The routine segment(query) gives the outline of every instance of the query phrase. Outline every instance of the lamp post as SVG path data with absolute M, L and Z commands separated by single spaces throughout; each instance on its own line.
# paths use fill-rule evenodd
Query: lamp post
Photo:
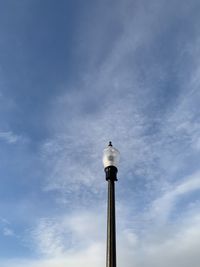
M 104 149 L 103 159 L 103 163 L 106 176 L 106 180 L 108 181 L 108 196 L 107 217 L 107 244 L 106 263 L 106 267 L 116 267 L 116 234 L 115 213 L 115 181 L 117 181 L 117 173 L 118 169 L 117 168 L 119 160 L 119 152 L 117 149 L 113 147 L 111 142 L 110 141 L 108 147 Z

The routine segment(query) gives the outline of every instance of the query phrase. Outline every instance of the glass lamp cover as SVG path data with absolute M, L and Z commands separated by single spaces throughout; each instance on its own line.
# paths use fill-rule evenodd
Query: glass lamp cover
M 104 149 L 103 154 L 103 162 L 104 168 L 108 167 L 109 166 L 115 166 L 117 169 L 119 162 L 119 155 L 120 155 L 119 151 L 115 148 L 113 146 L 109 145 L 108 147 Z

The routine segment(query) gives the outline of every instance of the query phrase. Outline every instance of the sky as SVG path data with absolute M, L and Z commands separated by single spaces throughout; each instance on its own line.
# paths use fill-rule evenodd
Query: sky
M 0 267 L 105 267 L 106 247 L 106 224 L 107 184 L 102 163 L 102 153 L 110 140 L 120 152 L 120 162 L 116 187 L 117 247 L 117 266 L 136 267 L 198 267 L 200 260 L 200 99 L 200 2 L 196 0 L 150 0 L 19 0 L 0 0 Z

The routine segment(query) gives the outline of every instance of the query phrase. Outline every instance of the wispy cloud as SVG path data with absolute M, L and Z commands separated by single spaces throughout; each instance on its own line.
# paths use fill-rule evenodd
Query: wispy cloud
M 15 134 L 11 131 L 0 131 L 0 139 L 10 144 L 13 144 L 18 142 L 21 138 L 21 136 Z
M 12 131 L 0 131 L 0 141 L 2 141 L 6 143 L 11 145 L 14 144 L 19 144 L 17 143 L 26 144 L 28 141 L 28 137 L 25 137 L 27 136 L 17 134 Z
M 194 214 L 173 227 L 166 225 L 165 227 L 165 231 L 156 230 L 149 226 L 149 233 L 145 233 L 145 235 L 141 237 L 136 234 L 132 229 L 125 229 L 118 234 L 117 242 L 118 260 L 118 264 L 122 265 L 125 260 L 128 267 L 147 266 L 153 267 L 154 266 L 165 267 L 170 265 L 181 267 L 188 267 L 191 262 L 196 267 L 199 265 L 199 255 L 198 251 L 199 243 L 199 217 Z M 72 232 L 72 235 L 78 236 L 84 245 L 77 247 L 77 243 L 68 248 L 68 244 L 62 245 L 65 249 L 62 253 L 54 254 L 58 249 L 52 250 L 50 243 L 57 244 L 57 240 L 61 238 L 60 233 L 65 231 L 68 224 L 65 216 L 64 220 L 65 222 L 63 225 L 63 220 L 59 223 L 60 218 L 55 222 L 59 224 L 58 235 L 51 236 L 51 241 L 47 247 L 45 243 L 45 258 L 38 260 L 32 260 L 26 261 L 19 260 L 4 262 L 2 266 L 18 267 L 19 266 L 30 266 L 37 267 L 44 266 L 50 267 L 56 265 L 60 267 L 68 265 L 73 266 L 80 264 L 83 266 L 103 266 L 105 263 L 105 242 L 99 238 L 97 239 L 90 235 L 93 231 L 81 231 L 81 233 L 75 229 L 78 224 L 78 228 L 88 226 L 81 215 L 78 219 L 82 222 L 77 224 Z M 44 252 L 43 248 L 44 243 L 38 243 L 44 238 L 46 239 L 45 231 L 52 233 L 52 230 L 55 230 L 55 225 L 49 228 L 49 223 L 46 230 L 39 232 L 40 237 L 35 244 L 38 248 L 42 249 L 41 252 Z M 90 213 L 90 225 L 96 225 L 92 223 L 95 214 Z M 87 238 L 90 237 L 90 244 L 84 241 L 89 239 Z M 83 217 L 89 215 L 86 213 Z M 47 251 L 51 253 L 46 253 Z
M 12 226 L 10 222 L 5 218 L 0 218 L 0 230 L 2 235 L 6 237 L 13 237 L 15 236 L 16 238 L 16 235 L 13 229 L 12 230 Z
M 98 214 L 97 212 L 87 212 L 79 211 L 79 212 L 52 218 L 46 218 L 40 219 L 35 229 L 31 231 L 32 240 L 35 248 L 38 252 L 46 257 L 60 257 L 75 253 L 76 250 L 81 250 L 86 247 L 90 247 L 94 245 L 94 244 L 103 243 L 101 238 L 106 236 L 102 233 L 105 232 L 105 224 L 103 223 L 105 214 L 103 213 Z
M 14 232 L 11 228 L 5 227 L 3 229 L 3 235 L 6 236 L 15 236 Z
M 198 172 L 184 179 L 184 181 L 176 185 L 174 185 L 169 189 L 159 198 L 154 201 L 153 202 L 152 209 L 151 211 L 153 216 L 155 216 L 157 221 L 158 222 L 162 221 L 163 224 L 168 218 L 168 217 L 175 207 L 178 200 L 185 195 L 190 194 L 195 191 L 200 190 L 200 172 Z

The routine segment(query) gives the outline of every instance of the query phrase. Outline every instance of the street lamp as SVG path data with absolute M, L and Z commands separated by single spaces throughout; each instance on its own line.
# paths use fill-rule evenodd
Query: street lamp
M 108 197 L 107 218 L 107 244 L 106 263 L 106 267 L 116 267 L 116 234 L 115 213 L 115 181 L 117 181 L 117 173 L 118 169 L 117 168 L 119 161 L 119 151 L 115 148 L 113 147 L 111 142 L 110 141 L 108 147 L 104 149 L 103 158 L 103 163 L 106 176 L 106 180 L 108 181 Z

